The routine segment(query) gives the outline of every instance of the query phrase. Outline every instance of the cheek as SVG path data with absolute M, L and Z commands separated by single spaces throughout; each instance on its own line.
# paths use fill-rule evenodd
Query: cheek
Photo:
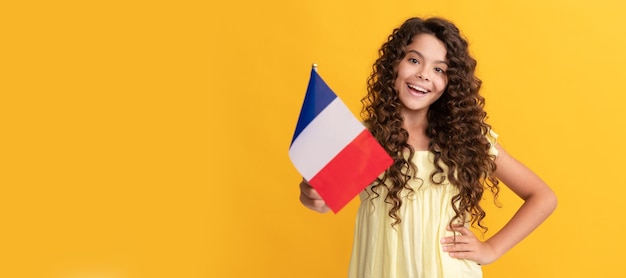
M 446 88 L 448 83 L 446 79 L 440 79 L 436 82 L 436 86 L 437 90 L 442 92 L 445 91 Z
M 399 75 L 398 77 L 397 75 L 396 79 L 395 79 L 393 84 L 394 88 L 396 91 L 399 90 L 400 85 L 402 84 L 402 81 Z
M 448 78 L 447 76 L 443 76 L 441 80 L 441 85 L 444 90 L 445 90 L 446 87 L 447 89 L 448 82 Z

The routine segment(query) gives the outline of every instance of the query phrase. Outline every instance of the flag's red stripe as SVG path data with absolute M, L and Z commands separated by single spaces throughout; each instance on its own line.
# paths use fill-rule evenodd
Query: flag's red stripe
M 365 188 L 370 184 L 385 170 L 391 165 L 392 160 L 367 129 L 365 129 L 319 172 L 312 178 L 309 182 L 318 192 L 332 211 L 336 213 L 348 203 Z

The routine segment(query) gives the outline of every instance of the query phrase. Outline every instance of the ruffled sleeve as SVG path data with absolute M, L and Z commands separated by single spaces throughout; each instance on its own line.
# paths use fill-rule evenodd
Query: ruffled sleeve
M 488 140 L 490 144 L 489 154 L 492 155 L 496 156 L 498 155 L 498 151 L 495 146 L 497 142 L 498 134 L 494 132 L 494 131 L 490 129 L 486 137 L 487 137 Z

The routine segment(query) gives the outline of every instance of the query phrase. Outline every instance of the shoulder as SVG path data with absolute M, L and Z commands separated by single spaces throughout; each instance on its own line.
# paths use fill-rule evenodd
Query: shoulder
M 550 189 L 544 181 L 529 168 L 510 154 L 500 145 L 496 143 L 495 147 L 498 152 L 498 154 L 495 160 L 496 166 L 495 176 L 520 197 L 525 200 L 530 196 L 536 194 L 537 192 L 550 191 Z
M 486 135 L 486 137 L 487 139 L 490 144 L 489 155 L 492 155 L 496 157 L 498 156 L 500 151 L 497 147 L 497 140 L 499 135 L 495 132 L 492 130 L 490 128 Z

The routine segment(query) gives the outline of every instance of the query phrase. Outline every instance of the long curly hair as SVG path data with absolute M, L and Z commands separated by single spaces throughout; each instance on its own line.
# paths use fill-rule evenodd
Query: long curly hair
M 387 214 L 394 220 L 393 227 L 401 222 L 398 212 L 403 202 L 401 196 L 403 189 L 412 190 L 407 184 L 411 177 L 406 169 L 419 170 L 410 162 L 416 151 L 408 144 L 409 132 L 402 127 L 403 119 L 400 112 L 402 105 L 394 85 L 397 75 L 397 66 L 406 53 L 406 48 L 418 34 L 431 34 L 444 43 L 446 50 L 448 84 L 442 96 L 428 108 L 426 135 L 430 138 L 429 149 L 434 155 L 435 171 L 430 174 L 430 180 L 435 184 L 442 184 L 445 178 L 460 191 L 451 200 L 456 215 L 451 219 L 450 224 L 470 222 L 479 226 L 485 233 L 487 229 L 482 222 L 486 215 L 480 204 L 485 189 L 491 191 L 497 200 L 499 191 L 498 182 L 494 175 L 496 167 L 493 155 L 489 155 L 490 143 L 486 137 L 492 127 L 485 122 L 487 115 L 484 109 L 485 100 L 479 93 L 482 81 L 475 76 L 476 60 L 470 56 L 467 42 L 453 23 L 441 18 L 411 18 L 406 21 L 390 35 L 379 51 L 379 57 L 374 64 L 372 73 L 368 79 L 368 93 L 362 100 L 363 105 L 362 116 L 367 127 L 395 161 L 373 186 L 371 191 L 379 197 L 374 188 L 385 185 L 388 189 L 385 201 L 392 206 Z M 440 162 L 448 168 L 446 177 L 441 178 L 444 171 Z M 405 154 L 408 149 L 408 158 Z

